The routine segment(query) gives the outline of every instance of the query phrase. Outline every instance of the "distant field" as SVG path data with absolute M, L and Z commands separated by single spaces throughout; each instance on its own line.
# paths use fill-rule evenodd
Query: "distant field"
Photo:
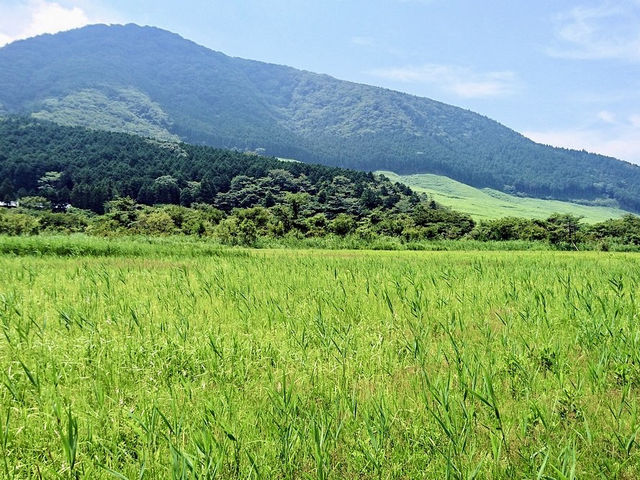
M 256 250 L 217 248 L 191 255 L 192 244 L 130 244 L 123 238 L 109 251 L 106 242 L 84 238 L 77 250 L 61 248 L 60 240 L 42 248 L 48 255 L 30 255 L 36 242 L 49 242 L 47 238 L 31 238 L 32 249 L 0 256 L 0 478 L 114 479 L 153 478 L 333 479 L 502 478 L 638 478 L 640 474 L 640 329 L 637 293 L 640 287 L 640 264 L 636 255 L 588 252 L 371 252 L 304 250 Z
M 469 214 L 477 220 L 490 219 L 505 217 L 547 218 L 554 213 L 568 213 L 584 217 L 584 221 L 588 223 L 596 223 L 612 218 L 618 218 L 630 212 L 614 208 L 588 206 L 567 202 L 520 197 L 511 195 L 491 189 L 478 189 L 443 176 L 428 174 L 420 174 L 400 176 L 392 172 L 384 171 L 378 171 L 392 180 L 407 184 L 415 190 L 429 194 L 439 203 Z

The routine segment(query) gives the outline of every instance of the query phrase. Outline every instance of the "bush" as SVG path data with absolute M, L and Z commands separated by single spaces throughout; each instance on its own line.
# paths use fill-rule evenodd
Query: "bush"
M 81 233 L 85 231 L 89 223 L 89 218 L 85 211 L 74 209 L 74 211 L 63 213 L 44 212 L 38 217 L 40 222 L 41 231 L 47 233 Z
M 256 244 L 258 236 L 257 228 L 255 224 L 252 220 L 248 219 L 241 220 L 234 216 L 232 216 L 219 223 L 215 230 L 215 236 L 223 243 L 229 245 L 251 246 Z
M 355 223 L 354 219 L 350 215 L 344 214 L 339 214 L 331 223 L 331 231 L 336 234 L 341 236 L 345 236 L 353 231 L 355 227 Z
M 327 230 L 329 226 L 329 222 L 324 214 L 321 213 L 307 219 L 304 223 L 305 228 L 307 232 L 307 236 L 312 237 L 318 237 L 323 236 L 327 234 Z
M 37 218 L 26 214 L 16 213 L 0 213 L 0 234 L 15 235 L 31 235 L 38 234 L 40 230 L 40 223 Z
M 50 201 L 44 197 L 40 196 L 27 196 L 19 199 L 19 204 L 21 208 L 32 210 L 51 210 L 52 206 Z
M 160 210 L 154 210 L 150 212 L 140 215 L 138 220 L 135 225 L 136 232 L 147 235 L 170 235 L 178 232 L 176 225 L 168 212 Z

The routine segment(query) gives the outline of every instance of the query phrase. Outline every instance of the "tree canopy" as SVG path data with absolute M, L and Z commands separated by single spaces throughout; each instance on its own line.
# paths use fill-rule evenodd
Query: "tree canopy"
M 53 123 L 18 117 L 0 120 L 0 192 L 5 200 L 38 196 L 60 209 L 70 204 L 74 207 L 103 213 L 105 203 L 119 197 L 128 197 L 142 204 L 179 204 L 187 207 L 195 203 L 210 204 L 223 211 L 260 206 L 288 205 L 296 212 L 324 213 L 330 219 L 342 213 L 359 217 L 376 208 L 398 212 L 408 212 L 423 199 L 406 186 L 365 172 L 296 162 L 286 162 L 273 158 L 208 147 L 159 141 L 121 133 L 97 131 L 76 127 L 63 127 Z

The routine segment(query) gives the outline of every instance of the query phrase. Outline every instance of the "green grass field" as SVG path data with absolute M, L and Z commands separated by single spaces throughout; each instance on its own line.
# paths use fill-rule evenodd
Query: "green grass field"
M 629 212 L 615 208 L 596 206 L 590 206 L 567 202 L 514 196 L 492 189 L 478 189 L 443 176 L 428 174 L 418 174 L 401 176 L 392 172 L 380 171 L 375 173 L 386 175 L 391 180 L 406 184 L 417 191 L 426 193 L 437 202 L 459 211 L 467 213 L 477 220 L 495 219 L 505 217 L 546 218 L 555 213 L 566 213 L 584 217 L 584 221 L 588 223 L 597 223 L 608 219 L 621 217 Z
M 363 251 L 203 249 L 191 255 L 192 244 L 141 244 L 120 239 L 111 250 L 97 240 L 93 252 L 88 248 L 93 239 L 68 239 L 80 245 L 76 251 L 60 248 L 61 241 L 37 237 L 30 242 L 52 243 L 37 255 L 7 247 L 0 257 L 0 468 L 3 478 L 117 479 L 194 478 L 410 479 L 425 478 L 640 478 L 640 322 L 640 258 L 634 254 L 586 252 L 369 252 Z

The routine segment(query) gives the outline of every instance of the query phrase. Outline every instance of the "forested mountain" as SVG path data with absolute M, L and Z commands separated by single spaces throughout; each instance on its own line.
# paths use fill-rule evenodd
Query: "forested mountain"
M 640 212 L 640 167 L 608 157 L 540 145 L 486 117 L 432 100 L 370 86 L 356 84 L 292 68 L 233 58 L 197 45 L 174 34 L 153 27 L 98 25 L 67 32 L 19 41 L 0 49 L 0 112 L 28 114 L 65 124 L 136 133 L 157 138 L 262 152 L 271 155 L 365 170 L 390 170 L 399 173 L 432 173 L 445 175 L 470 185 L 532 196 L 572 200 L 614 199 L 622 208 Z
M 55 207 L 68 204 L 101 213 L 106 202 L 118 197 L 127 197 L 144 204 L 180 204 L 186 206 L 199 202 L 213 205 L 223 211 L 260 205 L 270 207 L 278 203 L 303 206 L 312 213 L 322 213 L 330 219 L 342 213 L 359 217 L 377 208 L 391 212 L 408 212 L 422 199 L 408 187 L 361 171 L 296 162 L 287 162 L 276 159 L 209 147 L 162 141 L 122 133 L 91 130 L 81 127 L 64 127 L 51 122 L 21 117 L 0 118 L 0 201 L 9 201 L 27 196 L 43 197 Z

